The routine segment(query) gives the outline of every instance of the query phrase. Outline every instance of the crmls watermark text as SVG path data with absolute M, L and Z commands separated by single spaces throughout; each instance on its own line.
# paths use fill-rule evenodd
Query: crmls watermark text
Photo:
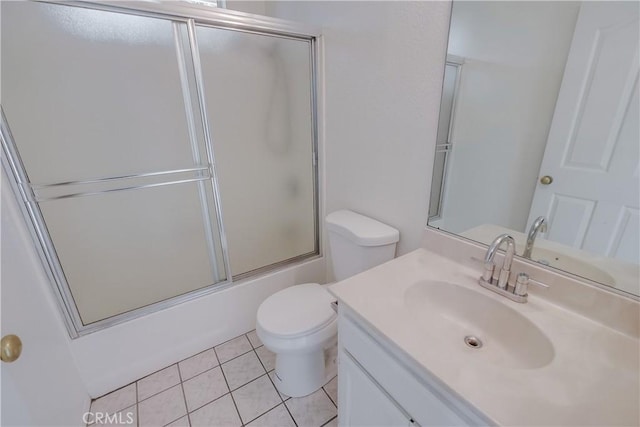
M 120 425 L 125 424 L 134 424 L 134 416 L 133 412 L 123 412 L 112 414 L 105 413 L 101 412 L 86 412 L 83 416 L 83 421 L 85 424 L 100 423 L 111 425 L 116 424 Z

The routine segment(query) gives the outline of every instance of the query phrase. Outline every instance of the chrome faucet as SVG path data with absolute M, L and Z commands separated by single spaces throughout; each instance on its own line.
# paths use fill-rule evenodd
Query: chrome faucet
M 483 275 L 483 279 L 490 284 L 493 284 L 493 274 L 495 267 L 494 258 L 496 253 L 501 246 L 503 242 L 507 242 L 507 247 L 502 267 L 498 276 L 497 287 L 504 290 L 507 289 L 510 272 L 513 259 L 515 252 L 515 242 L 513 237 L 507 234 L 503 234 L 496 237 L 489 247 L 485 256 L 484 263 L 485 269 Z
M 522 256 L 527 259 L 531 259 L 532 252 L 533 248 L 538 232 L 546 233 L 547 229 L 547 223 L 545 217 L 539 216 L 533 223 L 530 228 L 528 234 L 524 251 Z
M 506 234 L 502 234 L 495 238 L 487 250 L 484 260 L 484 269 L 481 277 L 479 278 L 478 283 L 483 287 L 501 295 L 513 301 L 520 303 L 526 303 L 528 298 L 528 285 L 533 284 L 548 288 L 548 285 L 532 279 L 527 274 L 523 273 L 518 274 L 514 285 L 509 289 L 509 281 L 513 259 L 515 252 L 515 242 L 512 236 Z M 493 278 L 496 265 L 494 261 L 495 254 L 505 241 L 507 245 L 503 263 L 498 276 L 497 280 Z M 481 261 L 476 258 L 471 258 L 477 261 Z

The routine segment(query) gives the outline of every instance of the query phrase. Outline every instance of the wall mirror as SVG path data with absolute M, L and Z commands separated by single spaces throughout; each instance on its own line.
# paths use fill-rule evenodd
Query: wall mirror
M 523 255 L 529 230 L 537 218 L 545 217 L 546 232 L 539 231 L 530 260 L 569 272 L 634 295 L 640 295 L 639 266 L 639 245 L 640 147 L 638 82 L 639 64 L 639 4 L 635 2 L 502 2 L 453 1 L 452 13 L 429 213 L 430 226 L 486 244 L 502 233 L 509 233 L 516 239 L 518 255 Z

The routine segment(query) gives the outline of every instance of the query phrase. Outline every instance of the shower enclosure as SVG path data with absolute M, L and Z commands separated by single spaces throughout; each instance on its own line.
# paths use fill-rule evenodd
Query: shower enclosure
M 189 4 L 56 2 L 2 2 L 2 116 L 1 131 L 4 170 L 10 178 L 59 301 L 72 338 L 226 287 L 238 280 L 319 254 L 317 161 L 316 86 L 317 31 L 280 21 Z

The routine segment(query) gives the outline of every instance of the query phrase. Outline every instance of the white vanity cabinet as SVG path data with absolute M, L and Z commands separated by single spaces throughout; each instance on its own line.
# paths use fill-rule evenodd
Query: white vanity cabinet
M 340 425 L 345 426 L 409 426 L 414 425 L 410 416 L 400 406 L 353 358 L 348 352 L 342 350 L 339 354 L 340 362 L 339 384 L 340 396 L 339 406 L 340 414 Z
M 339 425 L 346 427 L 364 426 L 368 427 L 379 426 L 389 427 L 402 426 L 454 426 L 487 425 L 492 423 L 479 414 L 465 402 L 451 395 L 439 385 L 432 383 L 421 374 L 414 373 L 403 360 L 402 355 L 391 350 L 377 334 L 356 318 L 346 309 L 340 306 L 339 323 L 339 357 L 338 394 Z

